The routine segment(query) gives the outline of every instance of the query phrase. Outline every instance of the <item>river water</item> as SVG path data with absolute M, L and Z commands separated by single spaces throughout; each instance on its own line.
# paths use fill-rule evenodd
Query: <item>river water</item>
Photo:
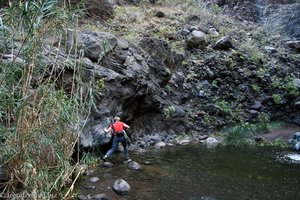
M 273 147 L 255 147 L 233 148 L 222 146 L 209 149 L 202 145 L 198 144 L 193 144 L 185 146 L 179 146 L 149 152 L 144 154 L 136 155 L 132 155 L 133 160 L 143 165 L 140 171 L 129 170 L 126 164 L 120 164 L 119 154 L 114 154 L 111 161 L 114 163 L 114 167 L 109 169 L 98 166 L 94 167 L 94 172 L 88 176 L 82 177 L 74 191 L 84 195 L 104 193 L 111 199 L 146 200 L 228 200 L 272 200 L 295 200 L 300 199 L 300 156 L 295 152 L 280 149 Z M 130 184 L 131 188 L 128 194 L 122 197 L 114 193 L 111 187 L 115 180 L 121 178 L 125 180 Z M 91 183 L 87 180 L 94 176 L 100 177 L 99 181 L 95 183 Z M 96 189 L 86 189 L 85 186 L 96 186 Z

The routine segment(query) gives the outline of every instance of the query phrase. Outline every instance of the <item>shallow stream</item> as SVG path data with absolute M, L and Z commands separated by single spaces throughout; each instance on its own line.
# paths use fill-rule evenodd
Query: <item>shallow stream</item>
M 114 164 L 113 168 L 105 169 L 100 165 L 94 168 L 92 173 L 88 176 L 84 176 L 79 182 L 76 188 L 76 192 L 84 195 L 104 193 L 111 199 L 146 200 L 186 200 L 259 200 L 275 199 L 282 200 L 295 200 L 300 199 L 300 156 L 296 152 L 288 151 L 272 147 L 256 147 L 232 148 L 221 146 L 209 149 L 202 145 L 198 144 L 193 144 L 186 146 L 178 146 L 150 152 L 138 155 L 132 155 L 133 160 L 142 165 L 142 169 L 138 171 L 134 171 L 128 168 L 126 164 L 121 164 L 119 157 L 121 154 L 114 154 L 112 160 Z M 128 194 L 122 197 L 113 192 L 112 187 L 115 180 L 121 178 L 125 180 L 130 184 L 131 188 Z M 95 183 L 91 183 L 87 180 L 94 176 L 100 177 L 99 181 Z M 86 187 L 92 185 L 97 187 L 94 189 L 86 189 Z

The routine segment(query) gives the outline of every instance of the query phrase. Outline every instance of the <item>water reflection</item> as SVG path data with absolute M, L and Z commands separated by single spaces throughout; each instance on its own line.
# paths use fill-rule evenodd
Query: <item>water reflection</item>
M 282 155 L 282 151 L 275 148 L 259 148 L 247 147 L 239 149 L 235 149 L 221 146 L 213 149 L 208 149 L 203 146 L 196 144 L 155 151 L 141 155 L 133 155 L 133 159 L 142 165 L 142 170 L 138 171 L 129 170 L 127 166 L 114 161 L 115 165 L 112 169 L 104 169 L 101 167 L 96 167 L 94 175 L 99 176 L 101 181 L 95 184 L 97 190 L 93 191 L 88 191 L 84 189 L 84 185 L 90 184 L 86 181 L 91 177 L 84 177 L 77 186 L 77 191 L 82 194 L 106 193 L 110 199 L 135 199 L 146 200 L 158 199 L 162 200 L 175 199 L 199 200 L 197 199 L 222 200 L 237 199 L 242 200 L 251 199 L 299 199 L 300 195 L 299 188 L 300 176 L 299 169 L 300 165 L 288 162 L 279 162 L 278 155 Z M 111 188 L 114 181 L 119 178 L 124 178 L 131 186 L 131 190 L 126 197 L 120 197 L 113 192 Z M 290 155 L 294 158 L 295 154 L 288 153 L 284 155 Z

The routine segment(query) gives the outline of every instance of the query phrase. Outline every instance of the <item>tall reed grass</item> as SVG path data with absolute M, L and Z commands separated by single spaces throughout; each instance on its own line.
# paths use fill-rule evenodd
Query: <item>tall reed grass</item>
M 80 163 L 73 165 L 69 162 L 79 136 L 80 129 L 77 125 L 81 119 L 89 115 L 93 99 L 92 94 L 87 96 L 82 87 L 82 78 L 80 72 L 82 62 L 77 61 L 81 59 L 76 40 L 73 44 L 75 59 L 70 57 L 70 49 L 63 45 L 63 41 L 67 40 L 67 32 L 71 29 L 76 30 L 78 18 L 82 13 L 79 6 L 71 8 L 67 0 L 25 0 L 21 1 L 9 1 L 9 6 L 1 8 L 0 50 L 1 61 L 0 78 L 0 132 L 1 144 L 0 155 L 1 167 L 5 167 L 7 179 L 6 183 L 1 186 L 1 196 L 9 195 L 13 199 L 47 199 L 58 197 L 61 190 L 67 185 L 72 185 L 72 177 L 78 170 Z M 61 79 L 70 71 L 71 86 L 66 86 Z M 8 62 L 4 62 L 4 57 L 8 55 L 12 57 Z M 50 53 L 47 58 L 43 53 L 48 48 Z M 52 41 L 56 41 L 56 47 L 54 47 Z

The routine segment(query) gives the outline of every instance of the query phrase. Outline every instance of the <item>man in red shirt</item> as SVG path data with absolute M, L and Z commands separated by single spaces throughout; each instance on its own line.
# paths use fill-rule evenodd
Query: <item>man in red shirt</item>
M 102 159 L 104 160 L 102 161 L 107 161 L 107 160 L 113 153 L 117 148 L 118 147 L 118 143 L 121 142 L 121 143 L 124 148 L 124 152 L 125 160 L 123 161 L 129 162 L 130 160 L 128 156 L 128 145 L 126 140 L 125 135 L 126 134 L 124 129 L 126 128 L 126 129 L 130 128 L 128 125 L 123 122 L 121 122 L 119 117 L 115 117 L 114 119 L 114 123 L 107 128 L 104 129 L 105 134 L 106 133 L 112 130 L 113 130 L 113 140 L 112 147 L 106 154 Z

